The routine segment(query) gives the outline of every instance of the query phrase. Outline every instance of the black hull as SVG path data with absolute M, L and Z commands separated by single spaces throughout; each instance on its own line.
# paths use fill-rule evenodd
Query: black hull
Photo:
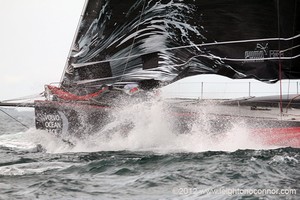
M 57 102 L 53 101 L 35 101 L 35 123 L 37 129 L 45 130 L 58 136 L 69 134 L 78 137 L 80 137 L 85 134 L 99 131 L 103 126 L 108 118 L 108 114 L 110 108 L 106 106 L 101 106 L 91 105 L 79 103 Z

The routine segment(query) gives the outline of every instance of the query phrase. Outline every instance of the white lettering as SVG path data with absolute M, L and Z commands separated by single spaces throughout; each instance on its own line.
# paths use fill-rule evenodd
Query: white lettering
M 46 129 L 48 133 L 59 134 L 59 130 L 57 129 Z
M 46 122 L 44 123 L 46 128 L 55 128 L 53 129 L 61 128 L 61 124 L 58 122 L 48 121 L 50 122 Z
M 39 119 L 42 121 L 59 121 L 61 120 L 60 116 L 56 114 L 57 115 L 53 114 L 42 115 L 44 114 L 38 114 L 37 117 Z
M 46 115 L 47 120 L 52 121 L 59 121 L 60 120 L 60 116 L 58 115 Z
M 279 51 L 280 50 L 270 50 L 269 52 L 269 56 L 272 57 L 284 57 L 284 53 Z
M 257 59 L 263 59 L 264 57 L 264 51 L 245 51 L 245 59 L 254 59 L 251 61 L 256 62 L 261 62 L 264 60 L 254 60 Z

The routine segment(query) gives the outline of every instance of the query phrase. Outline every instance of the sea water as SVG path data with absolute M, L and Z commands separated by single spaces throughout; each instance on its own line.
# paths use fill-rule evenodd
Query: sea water
M 206 127 L 192 126 L 188 133 L 182 134 L 175 133 L 162 110 L 163 106 L 159 101 L 152 104 L 142 103 L 125 107 L 116 112 L 115 120 L 108 124 L 98 133 L 90 135 L 80 139 L 70 138 L 75 145 L 71 145 L 48 133 L 34 128 L 34 110 L 26 110 L 4 109 L 11 115 L 29 127 L 29 130 L 0 111 L 0 199 L 136 199 L 300 199 L 300 149 L 285 147 L 264 146 L 255 138 L 251 138 L 247 129 L 239 123 L 220 137 L 210 135 Z M 132 128 L 124 134 L 124 130 L 116 128 L 129 120 L 133 123 Z

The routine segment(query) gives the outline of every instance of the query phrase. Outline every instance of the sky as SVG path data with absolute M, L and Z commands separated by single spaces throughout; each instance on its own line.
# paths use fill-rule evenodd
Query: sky
M 0 0 L 0 26 L 1 24 L 0 38 L 0 101 L 3 100 L 37 94 L 43 91 L 45 84 L 53 82 L 59 82 L 61 77 L 72 42 L 84 4 L 85 0 Z
M 10 99 L 33 95 L 43 92 L 45 83 L 47 84 L 60 81 L 68 55 L 84 4 L 85 0 L 0 0 L 0 25 L 1 25 L 0 38 L 0 101 Z M 225 77 L 219 77 L 208 75 L 203 76 L 192 77 L 178 82 L 165 89 L 166 93 L 171 96 L 192 97 L 201 97 L 201 95 L 207 98 L 232 98 L 253 95 L 257 96 L 278 94 L 279 88 L 278 84 L 272 85 L 246 80 L 232 80 Z M 294 93 L 300 91 L 300 82 L 293 81 L 284 83 L 284 91 Z M 251 90 L 249 93 L 249 82 L 251 82 Z M 205 82 L 201 90 L 201 82 Z M 201 92 L 204 92 L 204 96 Z

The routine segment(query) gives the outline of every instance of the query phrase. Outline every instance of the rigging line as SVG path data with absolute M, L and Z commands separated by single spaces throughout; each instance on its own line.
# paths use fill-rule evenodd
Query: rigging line
M 129 50 L 129 54 L 128 54 L 126 63 L 121 77 L 121 81 L 123 80 L 123 76 L 125 73 L 126 69 L 128 65 L 129 60 L 129 56 L 130 56 L 136 39 L 136 36 L 134 36 L 130 51 Z M 144 1 L 141 14 L 139 19 L 137 29 L 136 27 L 136 32 L 138 31 L 142 17 L 143 13 L 144 15 L 144 10 L 146 2 L 146 0 L 144 0 Z
M 28 129 L 29 129 L 29 127 L 21 122 L 17 119 L 6 112 L 0 108 L 0 112 L 1 111 L 8 116 L 17 122 L 20 123 L 20 124 Z
M 288 109 L 290 106 L 290 105 L 292 102 L 293 101 L 299 97 L 300 97 L 300 95 L 296 95 L 295 97 L 290 100 L 286 107 L 286 113 L 288 113 Z
M 280 112 L 282 117 L 283 111 L 282 93 L 282 65 L 280 57 L 281 59 L 281 54 L 280 52 L 279 54 L 278 67 L 279 73 L 278 73 L 280 85 Z M 278 34 L 278 38 L 280 38 L 280 15 L 279 4 L 279 0 L 277 0 L 277 22 Z M 279 53 L 281 49 L 281 44 L 280 42 L 282 41 L 278 40 L 278 47 Z
M 295 39 L 300 38 L 300 34 L 297 35 L 289 38 L 267 38 L 263 39 L 243 40 L 233 41 L 217 42 L 211 43 L 197 44 L 182 46 L 161 49 L 167 51 L 172 50 L 185 48 L 192 47 L 196 47 L 194 46 L 201 47 L 212 46 L 216 45 L 233 44 L 243 43 L 252 42 L 271 41 L 287 41 Z M 86 66 L 100 63 L 116 61 L 126 59 L 142 56 L 151 53 L 155 53 L 153 52 L 149 52 L 147 53 L 137 54 L 129 56 L 118 58 L 111 59 L 98 61 L 85 63 L 73 64 L 71 65 L 75 68 L 78 68 Z M 287 51 L 291 49 L 298 48 L 299 46 L 298 44 L 297 46 L 282 50 L 283 51 Z M 296 58 L 299 56 L 295 57 Z
M 293 28 L 293 33 L 297 32 L 296 31 L 296 27 L 295 29 L 296 25 L 297 9 L 297 1 L 295 1 L 294 13 Z M 289 67 L 289 74 L 291 74 L 292 70 L 292 62 L 290 62 Z M 289 78 L 288 87 L 288 97 L 289 99 L 290 89 L 290 80 Z M 294 48 L 292 48 L 291 49 L 291 54 L 293 55 L 294 52 L 293 51 Z M 292 45 L 292 47 L 294 47 L 294 41 L 291 41 Z M 299 47 L 300 47 L 300 45 L 296 45 L 295 49 L 296 48 Z M 281 54 L 281 52 L 278 53 Z
M 14 101 L 27 100 L 31 100 L 38 97 L 42 97 L 44 93 L 45 92 L 42 92 L 40 93 L 28 96 L 21 97 L 13 99 L 9 99 L 1 101 L 2 102 L 4 103 L 7 102 L 5 103 Z

